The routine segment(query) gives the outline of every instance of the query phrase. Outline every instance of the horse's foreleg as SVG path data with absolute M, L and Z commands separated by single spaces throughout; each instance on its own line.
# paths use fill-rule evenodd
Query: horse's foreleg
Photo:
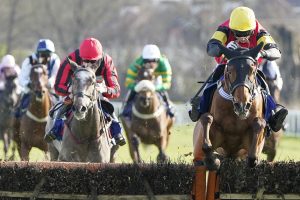
M 194 156 L 195 176 L 193 182 L 193 193 L 192 191 L 194 198 L 192 199 L 201 200 L 205 200 L 206 198 L 206 167 L 204 164 L 204 159 L 205 155 L 202 148 L 203 144 L 203 129 L 202 125 L 200 121 L 198 121 L 194 129 L 193 136 L 194 152 Z
M 258 118 L 255 118 L 253 123 L 252 126 L 253 132 L 252 139 L 249 150 L 248 155 L 248 163 L 249 167 L 255 167 L 258 163 L 258 157 L 262 151 L 265 139 L 264 133 L 266 124 L 266 122 L 264 119 L 260 118 L 256 117 Z
M 201 116 L 200 120 L 203 127 L 203 142 L 202 149 L 205 155 L 205 163 L 208 170 L 216 170 L 219 168 L 220 164 L 220 160 L 214 155 L 213 151 L 213 147 L 211 141 L 209 137 L 210 132 L 210 128 L 212 124 L 213 120 L 213 116 L 209 113 L 206 113 Z
M 10 141 L 10 140 L 9 136 L 7 132 L 6 131 L 3 135 L 4 147 L 4 159 L 7 160 L 7 155 L 9 147 Z
M 205 153 L 205 154 L 211 151 L 212 149 L 212 145 L 209 137 L 209 133 L 211 125 L 213 121 L 213 117 L 210 113 L 206 113 L 201 116 L 200 120 L 203 126 L 203 144 L 202 148 Z
M 29 153 L 31 149 L 32 148 L 26 145 L 22 142 L 21 145 L 21 154 L 20 156 L 22 161 L 29 161 Z

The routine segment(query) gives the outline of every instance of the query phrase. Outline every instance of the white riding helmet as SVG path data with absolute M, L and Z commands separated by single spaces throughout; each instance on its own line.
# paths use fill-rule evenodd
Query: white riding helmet
M 54 43 L 49 39 L 40 39 L 38 43 L 36 51 L 38 52 L 47 51 L 54 53 L 55 51 Z
M 145 59 L 159 59 L 161 56 L 160 50 L 159 50 L 158 46 L 157 46 L 153 44 L 148 44 L 144 46 L 142 54 L 142 58 Z
M 7 54 L 9 55 L 5 55 L 2 59 L 0 66 L 0 70 L 1 69 L 4 67 L 10 68 L 14 68 L 16 67 L 15 58 L 11 55 Z

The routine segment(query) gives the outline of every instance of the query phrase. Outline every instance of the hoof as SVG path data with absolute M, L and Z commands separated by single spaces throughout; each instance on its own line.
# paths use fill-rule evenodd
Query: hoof
M 205 164 L 207 168 L 207 170 L 211 171 L 215 171 L 219 169 L 221 164 L 221 163 L 220 159 L 216 158 L 215 159 L 209 158 L 205 158 Z
M 166 154 L 162 153 L 160 153 L 157 157 L 157 162 L 159 163 L 163 163 L 167 162 L 169 158 L 168 157 Z
M 254 158 L 248 157 L 247 159 L 247 163 L 248 167 L 253 168 L 257 166 L 259 162 L 258 158 Z

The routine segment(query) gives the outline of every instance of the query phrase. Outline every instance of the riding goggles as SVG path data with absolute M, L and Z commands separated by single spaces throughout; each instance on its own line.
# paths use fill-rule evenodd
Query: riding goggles
M 243 31 L 232 30 L 233 33 L 236 38 L 246 37 L 250 37 L 253 33 L 253 30 Z
M 144 64 L 145 63 L 158 62 L 160 60 L 158 59 L 143 59 Z

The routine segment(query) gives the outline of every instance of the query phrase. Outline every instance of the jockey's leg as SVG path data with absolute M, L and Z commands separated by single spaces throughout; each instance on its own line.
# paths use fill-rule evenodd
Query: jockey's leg
M 171 102 L 168 94 L 167 91 L 159 91 L 158 93 L 160 94 L 166 104 L 168 111 L 168 115 L 169 113 L 170 117 L 174 117 L 175 113 L 175 112 L 174 108 L 175 109 Z
M 26 92 L 22 92 L 21 95 L 19 104 L 16 108 L 15 113 L 15 117 L 18 118 L 22 117 L 25 112 L 27 111 L 30 101 L 30 96 L 31 98 L 30 92 L 24 93 Z
M 54 117 L 53 121 L 54 119 L 53 127 L 51 127 L 49 131 L 45 134 L 44 139 L 45 141 L 49 143 L 56 139 L 61 140 L 62 138 L 61 132 L 64 126 L 64 120 L 65 116 L 71 108 L 73 103 L 69 102 L 64 101 L 66 102 L 56 104 L 49 113 L 50 117 Z M 53 112 L 55 112 L 56 110 L 56 114 L 57 115 L 53 116 Z
M 128 97 L 125 103 L 124 108 L 121 115 L 124 117 L 126 117 L 130 119 L 131 118 L 132 108 L 133 101 L 136 95 L 136 92 L 134 90 L 130 90 Z
M 272 96 L 270 94 L 268 86 L 263 77 L 258 72 L 257 77 L 259 83 L 265 91 L 265 119 L 268 123 L 271 129 L 275 132 L 279 131 L 283 126 L 284 121 L 288 113 L 288 111 L 285 107 L 281 105 L 276 103 Z
M 221 64 L 219 65 L 217 65 L 214 71 L 210 76 L 210 78 L 203 84 L 205 84 L 204 89 L 202 96 L 198 96 L 193 99 L 192 100 L 191 105 L 192 103 L 192 108 L 189 112 L 190 119 L 194 122 L 198 121 L 201 115 L 202 114 L 208 112 L 213 94 L 213 93 L 217 87 L 217 81 L 221 78 L 224 73 L 225 64 Z
M 126 141 L 123 135 L 122 134 L 122 129 L 120 123 L 117 118 L 115 114 L 116 113 L 112 113 L 112 122 L 110 128 L 110 130 L 111 134 L 115 141 L 117 145 L 118 145 L 122 146 L 126 144 Z

